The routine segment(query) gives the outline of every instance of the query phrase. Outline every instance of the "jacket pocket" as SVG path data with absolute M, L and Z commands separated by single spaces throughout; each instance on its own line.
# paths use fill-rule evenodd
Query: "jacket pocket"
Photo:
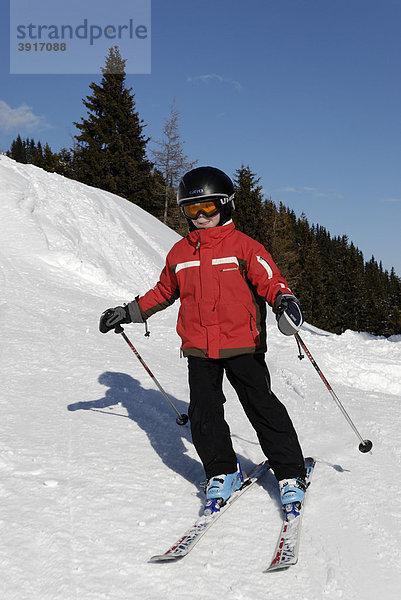
M 222 343 L 222 347 L 228 348 L 233 347 L 248 347 L 256 345 L 258 335 L 255 316 L 250 312 L 249 308 L 242 303 L 233 303 L 227 304 L 223 303 L 219 303 L 218 308 L 218 314 L 220 326 L 220 338 Z
M 188 347 L 205 348 L 204 331 L 200 323 L 200 316 L 198 303 L 185 302 L 181 304 L 178 315 L 176 330 L 182 341 L 182 347 Z

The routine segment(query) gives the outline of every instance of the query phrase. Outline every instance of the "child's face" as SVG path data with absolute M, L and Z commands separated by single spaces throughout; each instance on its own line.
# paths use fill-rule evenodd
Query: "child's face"
M 207 216 L 201 213 L 198 217 L 197 219 L 192 219 L 192 222 L 196 228 L 201 229 L 214 227 L 218 225 L 220 221 L 220 212 L 215 215 L 211 217 L 207 217 Z

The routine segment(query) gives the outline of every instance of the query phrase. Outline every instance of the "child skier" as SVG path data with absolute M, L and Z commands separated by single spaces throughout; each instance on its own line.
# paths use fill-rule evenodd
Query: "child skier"
M 304 460 L 295 430 L 286 409 L 271 390 L 269 373 L 264 357 L 266 350 L 266 302 L 273 307 L 280 331 L 286 335 L 296 334 L 302 324 L 303 316 L 298 302 L 269 254 L 261 244 L 235 229 L 231 216 L 234 205 L 234 189 L 232 181 L 225 173 L 213 167 L 199 167 L 185 174 L 179 185 L 177 202 L 189 226 L 189 234 L 174 245 L 167 256 L 166 264 L 155 287 L 126 305 L 106 310 L 100 318 L 100 332 L 105 333 L 122 323 L 144 323 L 151 315 L 168 307 L 179 297 L 181 303 L 176 331 L 182 339 L 182 354 L 188 358 L 190 401 L 188 412 L 194 446 L 204 466 L 206 477 L 206 512 L 215 512 L 241 486 L 242 476 L 232 444 L 229 427 L 224 417 L 222 382 L 224 373 L 235 390 L 247 416 L 257 434 L 261 447 L 278 479 L 283 504 L 302 501 L 305 490 L 305 475 Z

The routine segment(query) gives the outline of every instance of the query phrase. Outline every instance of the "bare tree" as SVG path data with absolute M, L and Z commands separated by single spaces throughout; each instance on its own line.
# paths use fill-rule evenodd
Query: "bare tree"
M 169 118 L 165 120 L 162 140 L 153 142 L 159 147 L 151 151 L 155 165 L 163 176 L 164 182 L 164 188 L 163 192 L 164 198 L 164 210 L 163 221 L 166 225 L 168 215 L 169 199 L 172 195 L 172 191 L 178 184 L 179 180 L 184 173 L 192 168 L 198 161 L 189 161 L 187 157 L 184 153 L 184 142 L 180 139 L 179 128 L 179 120 L 180 114 L 175 105 L 174 99 L 170 108 L 170 114 Z

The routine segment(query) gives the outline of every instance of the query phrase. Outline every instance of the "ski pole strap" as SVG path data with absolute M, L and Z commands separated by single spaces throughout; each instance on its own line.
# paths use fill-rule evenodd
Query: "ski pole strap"
M 300 340 L 298 334 L 296 334 L 295 337 L 298 347 L 298 353 L 299 351 L 298 357 L 301 361 L 304 357 L 304 355 L 302 353 L 302 348 L 300 342 Z
M 147 321 L 145 318 L 144 322 L 145 328 L 145 332 L 144 337 L 149 337 L 150 335 L 150 330 L 148 328 Z M 137 295 L 134 300 L 138 304 L 140 297 L 141 296 Z M 139 309 L 140 311 L 140 308 Z

